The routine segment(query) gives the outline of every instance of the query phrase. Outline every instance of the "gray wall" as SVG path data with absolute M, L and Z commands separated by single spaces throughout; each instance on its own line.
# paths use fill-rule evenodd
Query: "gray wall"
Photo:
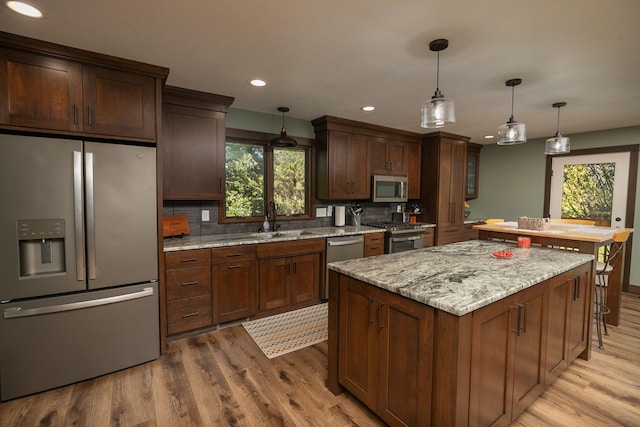
M 479 198 L 469 202 L 473 218 L 502 218 L 513 220 L 520 216 L 541 217 L 543 213 L 545 168 L 544 139 L 535 139 L 521 145 L 509 146 L 486 145 L 482 148 L 480 156 Z M 621 145 L 640 144 L 640 126 L 571 135 L 564 135 L 571 138 L 571 146 L 572 150 Z M 636 232 L 632 236 L 634 251 L 631 262 L 630 283 L 640 287 L 640 233 Z M 640 181 L 637 188 L 634 222 L 636 230 L 640 223 Z

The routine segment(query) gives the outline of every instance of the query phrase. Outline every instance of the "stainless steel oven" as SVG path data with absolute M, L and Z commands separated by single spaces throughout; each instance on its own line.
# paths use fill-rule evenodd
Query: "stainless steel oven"
M 423 248 L 423 231 L 420 230 L 401 233 L 387 233 L 385 244 L 385 253 L 391 253 L 401 252 Z
M 420 223 L 407 223 L 395 222 L 379 222 L 363 224 L 368 226 L 385 229 L 385 253 L 393 253 L 406 251 L 415 249 L 419 249 L 423 247 L 423 238 L 424 232 L 428 224 Z

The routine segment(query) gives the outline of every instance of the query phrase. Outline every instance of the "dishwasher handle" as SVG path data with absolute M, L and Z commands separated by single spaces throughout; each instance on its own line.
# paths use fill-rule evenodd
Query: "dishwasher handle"
M 75 310 L 127 301 L 154 295 L 154 287 L 146 287 L 141 290 L 134 293 L 125 294 L 91 300 L 81 301 L 73 303 L 64 304 L 26 309 L 22 309 L 22 307 L 14 307 L 4 310 L 4 319 L 35 316 L 45 314 L 55 313 Z
M 331 247 L 339 246 L 343 246 L 357 244 L 363 243 L 364 239 L 361 237 L 357 237 L 359 238 L 344 240 L 327 240 L 327 245 Z

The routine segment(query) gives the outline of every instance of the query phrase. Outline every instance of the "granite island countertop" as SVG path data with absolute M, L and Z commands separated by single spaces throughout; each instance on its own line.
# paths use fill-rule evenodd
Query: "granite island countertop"
M 185 250 L 215 248 L 254 244 L 285 241 L 322 238 L 344 236 L 384 232 L 383 229 L 366 226 L 354 227 L 356 226 L 344 226 L 342 227 L 326 227 L 310 228 L 263 233 L 242 233 L 213 235 L 191 236 L 185 236 L 177 238 L 165 238 L 163 243 L 165 252 Z
M 472 240 L 463 242 L 368 258 L 337 262 L 328 264 L 329 269 L 455 315 L 461 316 L 593 260 L 595 255 L 563 250 L 534 247 L 520 250 L 513 244 L 503 242 Z M 503 249 L 513 250 L 513 257 L 506 259 L 492 258 L 492 252 Z

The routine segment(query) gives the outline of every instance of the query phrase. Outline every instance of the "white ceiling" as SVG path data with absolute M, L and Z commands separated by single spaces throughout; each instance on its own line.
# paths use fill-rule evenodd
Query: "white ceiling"
M 488 143 L 482 136 L 496 133 L 497 127 L 509 118 L 511 106 L 511 88 L 505 86 L 506 79 L 521 78 L 523 83 L 515 88 L 515 119 L 526 124 L 529 139 L 552 136 L 556 129 L 557 111 L 550 104 L 563 100 L 569 104 L 561 110 L 560 131 L 566 136 L 580 132 L 640 125 L 640 0 L 395 0 L 203 0 L 181 1 L 157 0 L 31 0 L 46 14 L 42 20 L 21 17 L 4 7 L 0 8 L 1 30 L 61 44 L 171 68 L 167 84 L 235 97 L 233 107 L 278 115 L 277 106 L 290 106 L 288 117 L 310 120 L 326 114 L 426 134 L 418 125 L 420 104 L 434 94 L 436 75 L 436 54 L 427 48 L 431 39 L 448 38 L 450 47 L 440 53 L 440 90 L 456 102 L 457 124 L 443 130 L 472 137 L 473 142 Z M 252 77 L 267 80 L 268 86 L 256 89 L 247 83 Z M 361 105 L 375 104 L 376 112 L 361 112 Z

